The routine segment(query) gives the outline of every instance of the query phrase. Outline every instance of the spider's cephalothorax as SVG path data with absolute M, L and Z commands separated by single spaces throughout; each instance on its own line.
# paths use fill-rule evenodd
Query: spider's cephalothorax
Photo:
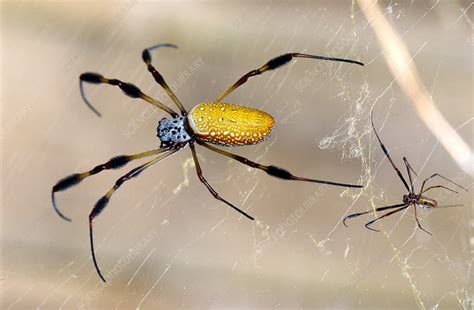
M 137 176 L 146 169 L 180 150 L 185 146 L 189 144 L 198 177 L 215 199 L 219 200 L 249 219 L 254 220 L 252 216 L 232 204 L 220 196 L 208 182 L 204 176 L 197 155 L 195 143 L 221 155 L 231 158 L 253 168 L 261 170 L 270 175 L 281 179 L 317 183 L 343 187 L 359 188 L 363 185 L 334 182 L 296 176 L 284 169 L 271 165 L 264 165 L 238 155 L 213 146 L 208 143 L 224 146 L 240 146 L 257 144 L 267 139 L 275 123 L 273 117 L 263 111 L 234 104 L 225 103 L 221 101 L 234 90 L 243 84 L 251 77 L 259 75 L 267 71 L 276 69 L 288 63 L 294 58 L 304 58 L 352 63 L 363 66 L 361 62 L 345 59 L 297 53 L 284 54 L 272 59 L 258 69 L 252 70 L 245 74 L 219 97 L 216 101 L 199 104 L 188 112 L 160 74 L 152 64 L 150 51 L 162 47 L 178 47 L 171 44 L 159 44 L 143 51 L 142 58 L 156 82 L 163 88 L 177 107 L 180 113 L 144 93 L 135 85 L 116 79 L 109 79 L 97 73 L 86 72 L 80 75 L 80 90 L 82 98 L 89 108 L 100 117 L 100 113 L 90 104 L 84 93 L 83 83 L 100 84 L 106 84 L 119 87 L 126 95 L 132 98 L 138 98 L 147 102 L 170 115 L 170 119 L 164 118 L 160 121 L 157 130 L 157 135 L 161 141 L 161 148 L 132 155 L 120 155 L 85 172 L 72 174 L 58 181 L 53 187 L 51 195 L 54 210 L 65 220 L 70 220 L 57 207 L 55 201 L 55 193 L 69 188 L 78 184 L 83 180 L 104 170 L 121 168 L 131 161 L 153 156 L 154 158 L 131 170 L 116 181 L 115 185 L 98 201 L 89 215 L 89 232 L 92 257 L 97 273 L 104 282 L 107 282 L 99 269 L 94 250 L 93 227 L 94 219 L 104 210 L 113 194 L 125 182 Z
M 410 192 L 410 193 L 403 195 L 403 202 L 406 204 L 413 204 L 418 202 L 419 198 L 419 196 L 414 193 Z
M 188 142 L 192 138 L 186 127 L 186 116 L 182 116 L 171 119 L 164 118 L 160 120 L 157 129 L 157 135 L 161 142 L 161 147 L 167 147 L 180 143 Z

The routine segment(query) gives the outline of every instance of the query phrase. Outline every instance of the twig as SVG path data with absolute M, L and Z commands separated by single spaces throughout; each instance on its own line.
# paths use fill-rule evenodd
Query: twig
M 474 175 L 474 155 L 466 143 L 450 125 L 436 107 L 424 84 L 420 78 L 412 58 L 399 34 L 392 26 L 375 0 L 357 0 L 360 7 L 369 21 L 381 47 L 386 61 L 401 90 L 410 98 L 415 107 L 419 117 L 452 157 L 459 167 L 469 174 Z

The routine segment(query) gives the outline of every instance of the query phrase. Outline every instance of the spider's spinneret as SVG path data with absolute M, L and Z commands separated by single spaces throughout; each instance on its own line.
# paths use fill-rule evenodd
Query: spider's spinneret
M 157 135 L 161 141 L 163 146 L 167 146 L 172 145 L 178 142 L 186 142 L 190 140 L 191 136 L 186 129 L 186 116 L 177 117 L 172 119 L 163 118 L 159 123 L 157 130 Z
M 189 111 L 188 118 L 189 126 L 193 133 L 201 139 L 218 145 L 233 146 L 250 145 L 259 143 L 265 140 L 270 134 L 274 126 L 275 121 L 272 116 L 260 110 L 243 106 L 228 103 L 214 102 L 202 103 L 197 105 Z

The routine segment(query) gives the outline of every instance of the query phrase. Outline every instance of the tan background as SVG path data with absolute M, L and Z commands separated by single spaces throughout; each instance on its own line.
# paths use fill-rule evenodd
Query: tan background
M 340 222 L 345 215 L 370 208 L 370 199 L 377 205 L 398 203 L 404 189 L 382 154 L 368 126 L 368 111 L 377 99 L 375 122 L 382 128 L 381 136 L 402 169 L 402 156 L 407 156 L 422 179 L 438 171 L 472 188 L 472 179 L 462 172 L 419 120 L 411 104 L 393 81 L 371 30 L 359 8 L 348 1 L 321 1 L 243 3 L 146 2 L 135 0 L 107 2 L 31 2 L 9 1 L 2 3 L 1 135 L 2 149 L 1 308 L 127 308 L 380 308 L 472 308 L 474 248 L 472 192 L 456 195 L 440 191 L 430 193 L 443 204 L 464 203 L 464 207 L 420 212 L 424 226 L 433 233 L 433 238 L 417 229 L 411 210 L 404 215 L 391 217 L 378 227 L 386 233 L 369 232 L 362 225 L 372 217 L 354 219 L 346 229 Z M 104 273 L 120 267 L 108 286 L 102 287 L 90 259 L 87 218 L 92 206 L 129 167 L 90 178 L 81 185 L 57 195 L 59 207 L 74 219 L 72 223 L 63 222 L 51 209 L 50 190 L 55 181 L 71 173 L 87 170 L 117 154 L 131 154 L 157 147 L 156 126 L 163 113 L 149 113 L 147 104 L 125 97 L 119 90 L 106 86 L 87 86 L 88 97 L 104 115 L 100 120 L 80 100 L 77 76 L 88 70 L 134 82 L 156 98 L 162 96 L 162 90 L 153 82 L 139 56 L 144 48 L 160 42 L 179 44 L 179 50 L 161 50 L 154 55 L 154 63 L 169 82 L 175 81 L 198 58 L 203 65 L 178 87 L 177 94 L 189 109 L 199 102 L 215 99 L 242 74 L 289 50 L 359 59 L 368 65 L 363 67 L 300 60 L 280 70 L 252 79 L 229 97 L 229 101 L 263 109 L 276 117 L 277 125 L 271 139 L 262 145 L 232 150 L 257 161 L 281 165 L 298 174 L 330 180 L 367 183 L 373 176 L 373 183 L 362 192 L 337 188 L 321 189 L 318 185 L 286 182 L 272 178 L 204 150 L 199 153 L 208 179 L 222 195 L 259 219 L 253 224 L 212 198 L 196 178 L 188 148 L 124 185 L 113 197 L 108 208 L 96 222 L 97 257 Z M 382 1 L 381 7 L 403 37 L 438 108 L 456 129 L 472 148 L 473 10 L 468 1 L 424 1 L 393 3 Z

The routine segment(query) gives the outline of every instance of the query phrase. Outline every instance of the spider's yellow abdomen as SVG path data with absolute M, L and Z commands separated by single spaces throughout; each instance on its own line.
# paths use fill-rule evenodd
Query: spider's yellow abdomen
M 229 146 L 251 145 L 256 144 L 266 139 L 272 130 L 275 122 L 272 116 L 260 110 L 243 106 L 227 103 L 218 103 L 211 102 L 207 103 L 202 103 L 197 105 L 190 110 L 188 116 L 189 125 L 194 134 L 203 140 L 218 144 Z

